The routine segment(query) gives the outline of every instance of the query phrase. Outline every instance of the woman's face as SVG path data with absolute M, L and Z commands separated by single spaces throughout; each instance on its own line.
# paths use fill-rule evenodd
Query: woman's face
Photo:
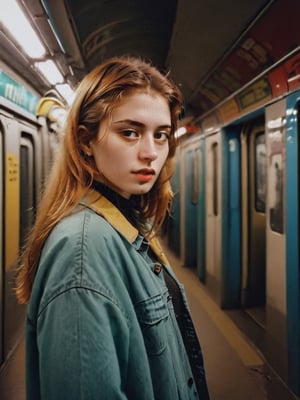
M 154 92 L 147 92 L 137 91 L 123 97 L 119 105 L 113 110 L 111 120 L 107 119 L 101 122 L 97 139 L 91 142 L 90 146 L 99 174 L 94 178 L 107 185 L 127 199 L 133 194 L 143 194 L 149 192 L 157 179 L 168 155 L 169 147 L 168 140 L 171 130 L 171 116 L 167 101 L 160 95 Z

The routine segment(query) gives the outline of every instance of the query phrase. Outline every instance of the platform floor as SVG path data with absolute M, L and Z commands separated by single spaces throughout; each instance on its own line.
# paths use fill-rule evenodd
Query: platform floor
M 194 321 L 201 343 L 204 355 L 207 377 L 211 400 L 293 400 L 297 399 L 286 387 L 282 381 L 273 373 L 259 353 L 233 321 L 229 314 L 222 310 L 216 305 L 197 278 L 194 270 L 182 267 L 180 262 L 168 248 L 164 246 L 168 258 L 178 277 L 184 285 L 188 298 Z M 13 355 L 0 372 L 0 400 L 25 400 L 24 363 L 24 342 L 22 338 Z
M 234 313 L 221 310 L 212 299 L 205 287 L 198 279 L 196 275 L 196 270 L 182 267 L 180 260 L 164 245 L 164 250 L 179 280 L 184 284 L 196 329 L 203 349 L 207 377 L 211 400 L 294 400 L 298 399 L 287 388 L 278 376 L 274 374 L 259 352 L 233 321 Z M 239 317 L 239 324 L 243 323 L 243 319 Z

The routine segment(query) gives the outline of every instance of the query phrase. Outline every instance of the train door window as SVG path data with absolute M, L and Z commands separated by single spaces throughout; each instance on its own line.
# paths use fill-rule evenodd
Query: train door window
M 34 197 L 34 157 L 33 146 L 32 142 L 29 137 L 23 135 L 21 139 L 20 160 L 20 245 L 23 246 L 29 231 L 33 223 L 34 217 L 35 204 Z
M 218 143 L 213 143 L 212 148 L 212 157 L 213 177 L 212 185 L 213 183 L 213 195 L 212 199 L 213 203 L 213 215 L 216 216 L 218 215 L 218 200 L 219 196 L 218 189 Z
M 268 126 L 268 140 L 270 144 L 270 151 L 268 163 L 269 167 L 268 189 L 270 193 L 270 199 L 272 199 L 272 203 L 270 205 L 270 209 L 269 220 L 271 229 L 276 232 L 283 233 L 283 146 L 284 148 L 283 139 L 283 127 L 284 125 L 280 118 L 278 121 L 272 122 L 272 126 Z
M 266 149 L 265 136 L 264 132 L 261 132 L 256 135 L 255 142 L 255 202 L 255 207 L 258 212 L 265 212 L 266 206 Z
M 196 205 L 198 203 L 199 189 L 199 182 L 200 162 L 200 149 L 198 148 L 193 151 L 192 162 L 192 189 L 191 202 Z
M 242 152 L 242 164 L 243 168 L 242 175 L 242 197 L 243 219 L 242 230 L 243 250 L 243 263 L 242 280 L 243 284 L 242 295 L 242 305 L 260 326 L 265 326 L 266 272 L 266 224 L 267 166 L 266 162 L 267 156 L 267 145 L 264 120 L 260 119 L 251 121 L 243 127 Z

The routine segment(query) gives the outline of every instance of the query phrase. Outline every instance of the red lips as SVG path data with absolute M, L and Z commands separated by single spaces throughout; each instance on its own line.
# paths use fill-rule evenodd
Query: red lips
M 153 169 L 143 168 L 145 169 L 136 170 L 138 171 L 133 171 L 134 174 L 151 175 L 155 175 L 155 171 Z
M 133 172 L 135 176 L 136 176 L 138 180 L 143 182 L 147 182 L 151 180 L 155 174 L 155 172 L 153 169 L 149 169 L 145 168 Z

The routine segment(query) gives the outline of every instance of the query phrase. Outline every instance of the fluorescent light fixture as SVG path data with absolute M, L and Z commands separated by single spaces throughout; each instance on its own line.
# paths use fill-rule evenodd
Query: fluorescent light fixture
M 69 84 L 58 84 L 60 85 L 56 85 L 56 89 L 67 102 L 70 106 L 71 105 L 74 99 L 75 94 L 73 90 L 70 86 Z
M 36 62 L 35 64 L 38 69 L 39 69 L 50 84 L 54 85 L 58 83 L 63 83 L 64 79 L 58 68 L 55 63 L 51 60 L 46 60 L 48 61 L 40 62 Z
M 15 39 L 27 54 L 30 58 L 40 58 L 44 56 L 46 52 L 45 48 L 23 12 L 18 4 L 15 0 L 7 0 L 1 4 L 0 20 L 3 25 L 7 28 Z

